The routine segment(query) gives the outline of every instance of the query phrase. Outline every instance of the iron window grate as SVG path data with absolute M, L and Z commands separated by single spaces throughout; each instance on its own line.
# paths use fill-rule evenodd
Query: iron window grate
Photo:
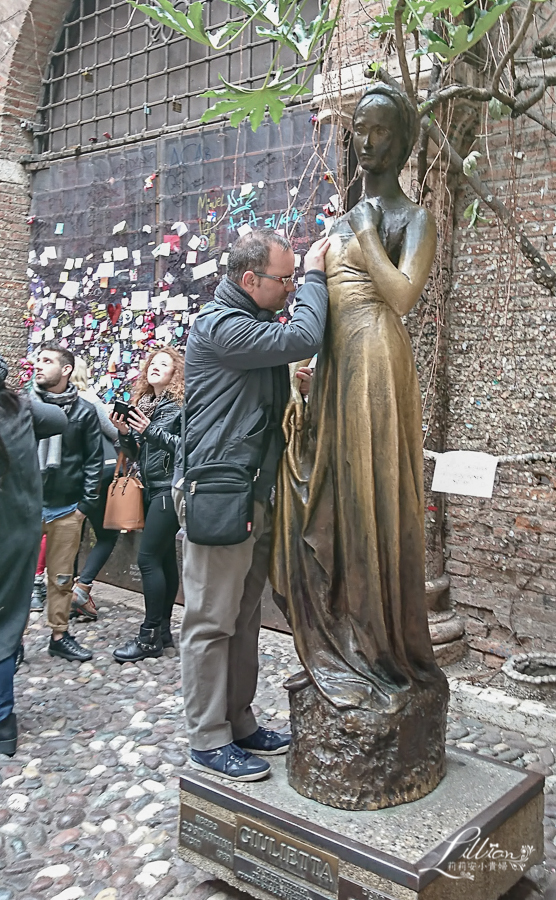
M 258 87 L 272 63 L 276 45 L 256 34 L 255 24 L 250 25 L 240 40 L 224 51 L 217 51 L 197 44 L 149 19 L 122 0 L 75 0 L 51 56 L 43 87 L 43 99 L 39 111 L 40 130 L 35 150 L 39 153 L 63 152 L 73 147 L 106 142 L 172 127 L 195 127 L 212 101 L 199 97 L 206 89 L 220 86 L 219 73 L 227 80 L 251 87 Z M 206 0 L 206 20 L 210 28 L 217 28 L 229 20 L 230 6 L 220 0 Z M 280 53 L 280 64 L 288 75 L 298 72 L 298 58 L 287 48 Z M 307 0 L 303 13 L 310 18 L 318 12 L 319 0 Z M 176 9 L 186 10 L 188 0 L 175 0 Z

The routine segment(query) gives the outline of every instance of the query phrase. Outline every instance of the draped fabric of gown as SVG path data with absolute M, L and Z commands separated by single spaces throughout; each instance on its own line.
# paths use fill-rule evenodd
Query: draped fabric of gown
M 333 230 L 326 262 L 330 306 L 324 345 L 319 356 L 308 405 L 291 399 L 284 418 L 287 446 L 280 467 L 276 495 L 274 544 L 270 577 L 276 591 L 287 599 L 291 624 L 299 657 L 318 690 L 337 708 L 353 707 L 394 712 L 404 707 L 418 683 L 442 678 L 433 656 L 426 615 L 421 397 L 409 337 L 400 319 L 378 295 L 367 270 L 357 237 L 344 219 Z

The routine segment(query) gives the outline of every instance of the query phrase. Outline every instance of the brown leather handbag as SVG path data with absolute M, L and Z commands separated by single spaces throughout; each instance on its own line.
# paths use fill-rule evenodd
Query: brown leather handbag
M 131 471 L 131 464 L 124 454 L 120 453 L 117 461 L 113 480 L 108 489 L 103 526 L 106 529 L 124 531 L 131 531 L 143 529 L 144 523 L 143 487 L 140 481 Z

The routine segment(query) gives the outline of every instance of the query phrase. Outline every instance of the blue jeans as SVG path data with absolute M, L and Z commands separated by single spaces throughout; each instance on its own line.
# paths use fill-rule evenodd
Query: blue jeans
M 0 722 L 7 718 L 13 710 L 14 704 L 14 686 L 13 682 L 15 671 L 15 667 L 17 651 L 13 654 L 0 662 Z

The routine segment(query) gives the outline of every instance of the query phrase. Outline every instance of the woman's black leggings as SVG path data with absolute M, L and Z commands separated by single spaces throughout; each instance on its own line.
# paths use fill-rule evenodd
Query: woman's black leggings
M 179 576 L 176 555 L 176 534 L 179 529 L 179 523 L 175 512 L 170 490 L 150 499 L 146 511 L 145 523 L 138 556 L 138 563 L 142 577 L 146 612 L 144 623 L 145 628 L 153 628 L 169 621 L 179 585 Z
M 97 506 L 89 512 L 88 518 L 96 537 L 96 542 L 89 554 L 79 578 L 80 582 L 86 585 L 91 585 L 107 561 L 113 550 L 119 535 L 119 531 L 115 530 L 104 529 L 103 525 L 108 488 L 112 482 L 113 468 L 112 474 L 108 473 L 108 477 L 103 476 L 100 494 Z M 77 571 L 73 574 L 78 575 Z

